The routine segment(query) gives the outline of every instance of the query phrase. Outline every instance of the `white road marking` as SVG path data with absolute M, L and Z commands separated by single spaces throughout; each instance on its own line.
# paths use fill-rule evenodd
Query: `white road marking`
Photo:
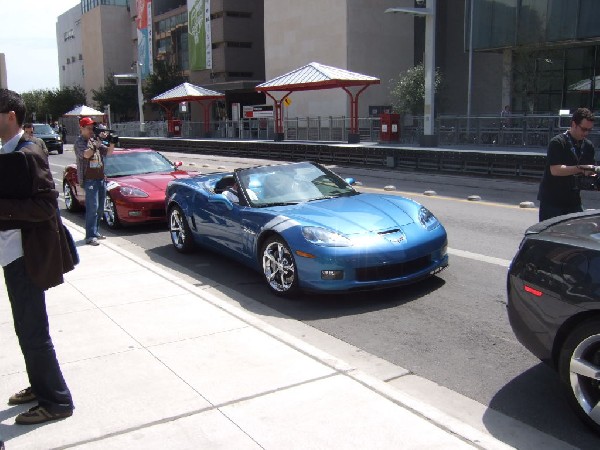
M 448 248 L 448 254 L 461 257 L 497 265 L 509 268 L 511 261 L 499 258 L 489 256 L 470 252 L 462 250 Z

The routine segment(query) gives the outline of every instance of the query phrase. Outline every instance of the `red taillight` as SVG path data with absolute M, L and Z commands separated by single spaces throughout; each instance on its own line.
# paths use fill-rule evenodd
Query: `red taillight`
M 543 292 L 533 288 L 527 285 L 524 285 L 524 290 L 529 293 L 535 296 L 540 297 L 543 295 Z

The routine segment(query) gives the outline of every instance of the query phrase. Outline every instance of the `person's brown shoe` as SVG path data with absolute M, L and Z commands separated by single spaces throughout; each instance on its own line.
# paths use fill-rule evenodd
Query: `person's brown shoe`
M 72 416 L 73 412 L 71 409 L 66 411 L 53 413 L 46 410 L 43 406 L 36 405 L 27 411 L 20 414 L 15 418 L 15 423 L 23 425 L 33 425 L 66 418 Z
M 16 393 L 9 397 L 8 404 L 11 405 L 16 405 L 28 403 L 36 400 L 36 396 L 33 392 L 31 387 L 27 387 L 27 388 L 20 391 Z

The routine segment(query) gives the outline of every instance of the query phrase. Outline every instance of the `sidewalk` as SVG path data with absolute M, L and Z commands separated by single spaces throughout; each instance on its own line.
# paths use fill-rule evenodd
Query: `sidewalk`
M 80 448 L 148 449 L 159 448 L 186 449 L 307 449 L 512 448 L 501 441 L 425 403 L 276 328 L 239 307 L 233 306 L 214 295 L 119 247 L 109 238 L 98 247 L 83 245 L 83 229 L 65 220 L 78 244 L 81 262 L 66 278 L 66 283 L 47 292 L 51 332 L 64 374 L 75 399 L 76 409 L 72 418 L 38 426 L 15 426 L 13 417 L 32 405 L 4 406 L 0 412 L 0 435 L 8 449 Z M 8 300 L 4 287 L 0 292 L 0 364 L 1 394 L 5 397 L 27 386 L 23 361 L 14 333 Z M 543 436 L 530 442 L 532 448 L 559 448 L 558 442 Z

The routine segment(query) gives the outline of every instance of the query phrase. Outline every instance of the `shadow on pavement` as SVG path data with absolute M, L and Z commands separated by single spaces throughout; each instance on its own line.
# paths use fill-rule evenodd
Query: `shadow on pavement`
M 585 449 L 600 449 L 600 438 L 585 426 L 576 416 L 569 406 L 562 391 L 562 386 L 555 372 L 544 364 L 540 363 L 515 378 L 495 394 L 489 405 L 489 409 L 500 412 L 578 448 Z M 505 427 L 500 426 L 494 417 L 493 412 L 488 410 L 483 419 L 487 429 L 495 437 L 516 448 L 523 448 L 523 442 L 519 442 L 519 437 Z

